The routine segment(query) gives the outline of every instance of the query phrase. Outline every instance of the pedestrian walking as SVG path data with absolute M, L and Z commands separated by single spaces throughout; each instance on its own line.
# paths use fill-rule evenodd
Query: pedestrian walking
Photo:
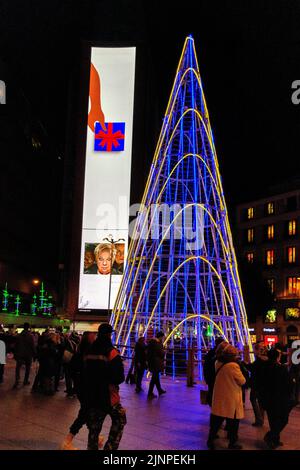
M 281 351 L 274 348 L 268 351 L 268 359 L 265 370 L 264 377 L 262 397 L 262 402 L 263 406 L 266 411 L 268 418 L 270 429 L 263 438 L 269 449 L 275 449 L 283 444 L 280 439 L 280 435 L 282 431 L 288 423 L 289 416 L 292 406 L 292 388 L 293 386 L 286 365 L 281 364 Z
M 142 387 L 142 382 L 145 370 L 146 370 L 147 366 L 147 347 L 145 343 L 145 339 L 144 337 L 140 337 L 137 342 L 135 346 L 134 359 L 134 363 L 136 382 L 136 386 L 135 390 L 138 394 L 139 393 L 143 390 Z
M 88 439 L 88 450 L 98 450 L 99 436 L 103 423 L 108 414 L 112 421 L 108 438 L 104 446 L 104 450 L 112 451 L 118 449 L 126 421 L 126 413 L 120 402 L 119 386 L 125 379 L 123 363 L 119 353 L 112 343 L 111 338 L 113 330 L 109 323 L 104 323 L 99 326 L 97 339 L 92 345 L 88 354 L 84 356 L 83 382 L 82 391 L 82 401 L 87 411 L 87 426 L 89 430 Z
M 148 399 L 152 399 L 158 397 L 153 393 L 155 385 L 160 396 L 166 392 L 166 390 L 162 389 L 160 381 L 160 373 L 164 371 L 164 363 L 165 353 L 164 349 L 163 344 L 164 333 L 161 331 L 156 334 L 156 338 L 152 338 L 148 343 L 147 350 L 147 358 L 148 366 L 149 370 L 152 374 L 151 380 L 149 385 L 148 394 Z

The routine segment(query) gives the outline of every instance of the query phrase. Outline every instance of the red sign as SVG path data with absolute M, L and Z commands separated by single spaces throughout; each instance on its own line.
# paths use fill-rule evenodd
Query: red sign
M 276 335 L 265 335 L 264 338 L 264 342 L 265 346 L 274 346 L 278 341 L 278 336 Z

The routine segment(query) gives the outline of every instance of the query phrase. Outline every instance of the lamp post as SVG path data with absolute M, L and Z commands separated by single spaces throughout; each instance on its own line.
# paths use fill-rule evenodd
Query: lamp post
M 110 305 L 111 289 L 112 271 L 112 249 L 111 250 L 111 265 L 109 279 L 109 285 L 108 304 L 108 314 L 109 316 L 110 309 Z M 121 238 L 117 240 L 114 240 L 111 234 L 107 237 L 109 238 L 104 238 L 103 241 L 106 241 L 111 244 L 112 248 L 113 247 L 113 245 L 121 241 L 125 241 L 125 239 Z

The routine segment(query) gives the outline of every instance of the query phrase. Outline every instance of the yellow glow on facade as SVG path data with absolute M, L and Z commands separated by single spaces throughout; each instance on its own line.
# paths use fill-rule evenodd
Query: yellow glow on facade
M 274 265 L 274 251 L 272 248 L 271 250 L 267 250 L 266 253 L 266 264 L 269 266 Z
M 274 225 L 272 224 L 270 225 L 268 225 L 267 230 L 267 236 L 268 240 L 273 240 L 274 238 Z

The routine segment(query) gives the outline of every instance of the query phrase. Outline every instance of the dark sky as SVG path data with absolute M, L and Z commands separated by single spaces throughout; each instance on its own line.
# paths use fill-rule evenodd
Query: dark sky
M 132 188 L 137 200 L 144 186 L 183 44 L 186 35 L 192 34 L 195 40 L 202 79 L 215 140 L 226 198 L 230 205 L 262 193 L 266 186 L 300 173 L 300 107 L 291 103 L 291 83 L 300 78 L 300 2 L 296 0 L 191 0 L 181 5 L 165 0 L 146 2 L 139 0 L 96 1 L 54 0 L 48 1 L 1 0 L 0 5 L 0 71 L 8 83 L 8 99 L 17 93 L 21 116 L 30 117 L 30 127 L 22 131 L 41 140 L 42 148 L 32 157 L 29 149 L 15 157 L 21 184 L 27 163 L 47 180 L 45 184 L 35 186 L 34 201 L 23 224 L 24 230 L 39 224 L 44 216 L 49 223 L 44 238 L 49 247 L 51 260 L 58 260 L 61 196 L 66 148 L 66 134 L 68 111 L 77 99 L 81 44 L 83 40 L 135 43 L 138 48 L 136 113 L 139 118 L 135 134 Z M 32 213 L 41 213 L 42 205 L 46 215 L 33 217 Z

